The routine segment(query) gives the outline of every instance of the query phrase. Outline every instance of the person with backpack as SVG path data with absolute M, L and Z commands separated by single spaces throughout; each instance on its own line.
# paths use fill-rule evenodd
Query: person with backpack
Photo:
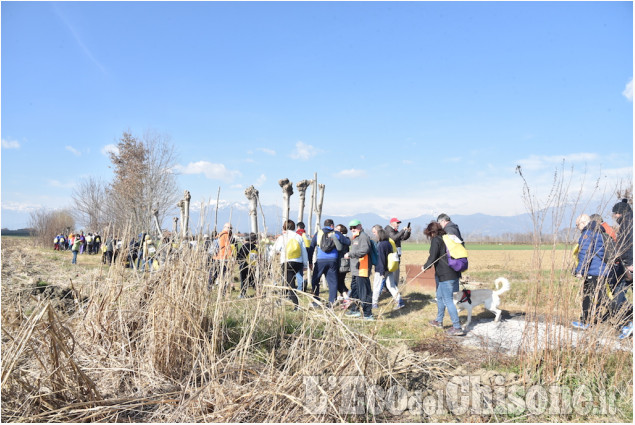
M 276 240 L 272 248 L 272 252 L 279 254 L 282 271 L 286 283 L 292 290 L 286 290 L 287 296 L 294 304 L 294 311 L 298 309 L 298 299 L 295 292 L 297 281 L 297 274 L 301 272 L 308 267 L 308 258 L 307 251 L 301 236 L 295 232 L 295 222 L 289 219 L 282 225 L 283 232 Z
M 399 226 L 401 222 L 397 217 L 392 217 L 389 223 L 384 229 L 388 235 L 390 239 L 394 241 L 399 259 L 401 259 L 401 255 L 402 251 L 401 245 L 402 241 L 408 240 L 411 235 L 411 231 L 410 224 L 402 230 L 399 230 Z M 400 273 L 398 268 L 393 274 L 394 279 L 397 284 L 399 283 Z
M 434 327 L 443 328 L 443 321 L 446 309 L 452 321 L 452 326 L 447 333 L 452 336 L 463 336 L 464 332 L 461 327 L 457 309 L 453 299 L 453 293 L 459 291 L 459 280 L 460 274 L 449 265 L 446 245 L 442 238 L 446 233 L 441 224 L 436 221 L 431 221 L 424 231 L 424 234 L 430 241 L 429 257 L 422 268 L 422 271 L 434 266 L 435 270 L 435 278 L 437 282 L 436 296 L 437 302 L 437 317 L 428 323 Z
M 393 297 L 395 304 L 395 310 L 403 308 L 405 304 L 401 297 L 394 275 L 396 270 L 389 271 L 389 255 L 394 253 L 392 244 L 390 243 L 388 234 L 381 225 L 374 225 L 372 231 L 377 243 L 376 247 L 378 252 L 378 259 L 375 265 L 375 271 L 373 284 L 372 301 L 372 308 L 378 308 L 378 302 L 382 287 L 382 281 L 385 281 L 388 289 Z M 398 261 L 397 263 L 397 271 L 398 269 Z
M 60 236 L 58 233 L 54 239 L 54 250 L 59 251 L 60 249 Z
M 349 305 L 350 299 L 348 289 L 345 283 L 346 276 L 350 271 L 350 258 L 344 258 L 344 255 L 349 252 L 351 241 L 346 235 L 348 232 L 347 227 L 343 224 L 338 224 L 334 229 L 341 234 L 339 239 L 334 239 L 334 241 L 338 250 L 339 263 L 338 276 L 338 284 L 337 289 L 338 295 L 337 299 L 342 301 L 342 306 L 346 309 Z
M 232 257 L 232 249 L 233 237 L 232 232 L 233 228 L 230 222 L 225 223 L 221 232 L 217 236 L 212 244 L 213 255 L 208 277 L 208 289 L 211 289 L 212 285 L 217 283 L 217 278 L 220 276 L 225 276 L 229 271 L 228 265 L 229 261 Z M 227 280 L 231 282 L 231 278 Z
M 576 220 L 576 226 L 581 232 L 578 244 L 578 263 L 574 271 L 576 277 L 583 279 L 583 288 L 582 313 L 579 321 L 573 321 L 572 326 L 579 329 L 585 330 L 594 322 L 600 322 L 608 319 L 609 300 L 606 295 L 606 290 L 605 286 L 610 269 L 605 262 L 605 243 L 601 233 L 603 231 L 600 225 L 586 214 L 582 214 Z
M 329 293 L 328 307 L 331 307 L 335 302 L 337 298 L 337 275 L 339 268 L 339 254 L 334 239 L 341 241 L 341 233 L 334 230 L 334 223 L 332 219 L 326 219 L 324 222 L 324 227 L 317 232 L 312 238 L 309 250 L 309 256 L 317 249 L 316 259 L 312 275 L 312 292 L 315 300 L 319 300 L 320 282 L 321 277 L 325 275 Z M 314 301 L 311 305 L 315 307 L 319 305 Z
M 80 250 L 81 244 L 82 246 L 82 241 L 80 237 L 76 234 L 73 240 L 72 246 L 71 249 L 73 257 L 72 258 L 72 264 L 77 264 L 77 256 Z
M 296 233 L 300 235 L 303 239 L 305 246 L 307 250 L 307 254 L 309 254 L 309 263 L 311 263 L 311 256 L 309 252 L 311 241 L 306 232 L 304 223 L 300 221 L 296 226 Z M 305 282 L 304 275 L 303 271 L 296 275 L 296 278 L 298 291 L 304 291 L 305 287 L 304 282 Z
M 373 246 L 371 239 L 363 230 L 361 222 L 357 219 L 354 219 L 349 222 L 349 228 L 352 234 L 350 251 L 343 256 L 350 259 L 350 265 L 352 277 L 350 294 L 351 305 L 346 315 L 348 317 L 359 317 L 363 315 L 364 320 L 374 321 L 372 313 L 372 294 L 370 280 L 372 265 L 371 257 Z
M 622 339 L 632 335 L 633 327 L 633 304 L 629 303 L 625 295 L 627 291 L 633 284 L 633 211 L 627 199 L 623 199 L 614 205 L 612 209 L 613 218 L 618 226 L 616 234 L 616 254 L 621 265 L 619 282 L 617 284 L 614 292 L 616 299 L 615 311 L 623 325 L 619 338 Z
M 258 253 L 257 236 L 255 233 L 249 233 L 237 251 L 237 260 L 240 278 L 240 293 L 239 298 L 245 298 L 247 289 L 249 287 L 255 288 L 255 275 L 259 257 Z
M 95 233 L 94 237 L 94 241 L 93 254 L 98 254 L 101 246 L 101 237 L 99 234 Z

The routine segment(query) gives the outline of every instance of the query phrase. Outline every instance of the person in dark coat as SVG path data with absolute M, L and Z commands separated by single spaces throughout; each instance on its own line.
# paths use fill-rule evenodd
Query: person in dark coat
M 438 309 L 436 319 L 429 322 L 432 326 L 442 328 L 445 310 L 449 313 L 453 326 L 449 329 L 448 334 L 459 336 L 464 335 L 459 319 L 458 312 L 453 300 L 453 293 L 459 291 L 459 273 L 452 269 L 448 264 L 446 247 L 442 237 L 446 233 L 441 224 L 433 220 L 424 231 L 431 243 L 428 259 L 423 267 L 423 271 L 434 265 L 437 284 L 436 296 Z
M 617 300 L 615 308 L 617 317 L 621 319 L 623 326 L 620 339 L 625 338 L 632 335 L 633 323 L 632 324 L 633 306 L 628 301 L 625 295 L 629 287 L 632 287 L 633 281 L 633 211 L 627 199 L 623 199 L 614 205 L 612 211 L 614 219 L 618 225 L 616 236 L 616 248 L 623 271 L 620 279 L 615 289 L 614 293 Z

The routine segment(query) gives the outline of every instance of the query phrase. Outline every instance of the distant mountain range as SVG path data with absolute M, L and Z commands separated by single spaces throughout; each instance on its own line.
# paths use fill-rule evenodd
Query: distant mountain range
M 525 234 L 533 232 L 533 223 L 531 215 L 527 213 L 514 216 L 495 216 L 477 213 L 469 215 L 451 215 L 452 221 L 458 224 L 465 239 L 469 240 L 471 236 L 485 236 L 494 237 L 509 234 Z M 221 203 L 218 210 L 217 228 L 221 230 L 223 223 L 231 221 L 236 232 L 250 232 L 248 203 Z M 543 234 L 554 234 L 554 221 L 562 222 L 556 227 L 561 231 L 575 227 L 574 206 L 558 210 L 550 210 L 543 212 L 542 229 Z M 259 231 L 264 231 L 262 214 L 263 212 L 268 233 L 278 233 L 281 227 L 282 217 L 282 210 L 279 206 L 269 205 L 258 209 L 258 221 Z M 359 219 L 367 230 L 375 224 L 388 225 L 390 218 L 373 213 L 360 213 L 353 216 L 322 215 L 322 222 L 329 217 L 337 224 L 347 224 L 353 219 Z M 192 206 L 190 216 L 190 228 L 193 233 L 207 233 L 214 228 L 215 208 L 208 208 L 206 215 L 206 220 L 201 224 L 200 217 L 200 208 Z M 414 232 L 420 233 L 436 217 L 425 215 L 415 217 L 398 217 L 402 221 L 401 228 L 405 227 L 410 222 Z M 298 211 L 292 209 L 290 213 L 290 219 L 297 221 Z M 305 209 L 304 220 L 308 225 L 308 215 Z M 611 222 L 609 213 L 605 213 L 605 220 Z M 172 223 L 170 218 L 170 228 L 165 224 L 164 228 L 171 230 Z M 315 224 L 315 214 L 313 220 Z

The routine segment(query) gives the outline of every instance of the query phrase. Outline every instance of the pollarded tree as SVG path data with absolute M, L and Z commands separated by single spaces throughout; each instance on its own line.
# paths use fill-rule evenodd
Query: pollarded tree
M 173 146 L 169 144 L 166 138 L 150 132 L 145 133 L 142 139 L 137 138 L 128 132 L 124 132 L 115 150 L 109 153 L 114 173 L 114 179 L 106 190 L 107 200 L 107 214 L 108 220 L 114 227 L 122 230 L 128 228 L 135 233 L 151 231 L 154 227 L 153 222 L 153 208 L 159 209 L 159 223 L 174 206 L 178 198 L 178 191 L 175 175 L 172 171 L 176 161 Z

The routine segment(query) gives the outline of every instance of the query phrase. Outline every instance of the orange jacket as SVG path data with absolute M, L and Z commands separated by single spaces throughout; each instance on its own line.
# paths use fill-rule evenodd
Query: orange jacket
M 228 231 L 222 231 L 217 238 L 219 243 L 219 248 L 217 252 L 213 258 L 216 260 L 225 260 L 231 258 L 232 254 L 230 236 Z
M 616 240 L 616 233 L 615 231 L 608 223 L 604 222 L 601 225 L 604 229 L 607 234 L 614 240 Z

